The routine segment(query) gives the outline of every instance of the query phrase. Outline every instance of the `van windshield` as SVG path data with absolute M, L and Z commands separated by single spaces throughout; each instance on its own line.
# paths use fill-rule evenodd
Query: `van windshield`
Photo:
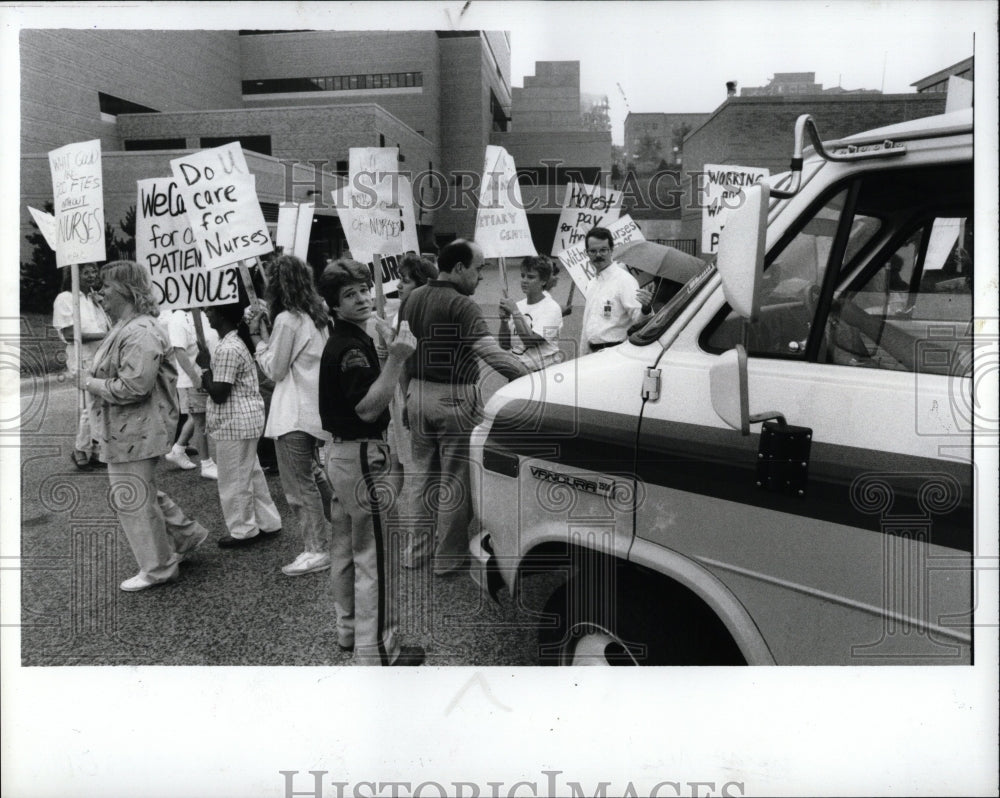
M 714 264 L 707 264 L 704 269 L 685 283 L 669 301 L 647 322 L 639 329 L 629 336 L 629 341 L 636 345 L 645 345 L 656 341 L 687 305 L 691 299 L 716 272 Z

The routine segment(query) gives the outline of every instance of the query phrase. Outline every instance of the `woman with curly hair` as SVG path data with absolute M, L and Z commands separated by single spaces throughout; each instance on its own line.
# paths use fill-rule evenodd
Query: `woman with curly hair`
M 265 294 L 273 324 L 269 343 L 262 340 L 260 326 L 264 308 L 257 306 L 247 317 L 256 360 L 264 374 L 275 383 L 264 434 L 274 440 L 281 482 L 287 501 L 298 521 L 303 537 L 304 551 L 281 571 L 287 575 L 296 576 L 330 569 L 330 509 L 333 493 L 318 457 L 318 447 L 330 437 L 323 429 L 318 410 L 318 387 L 320 359 L 327 340 L 330 320 L 324 303 L 316 290 L 311 267 L 295 256 L 281 255 L 267 265 L 268 286 Z
M 153 295 L 148 270 L 133 261 L 114 261 L 103 266 L 102 306 L 114 324 L 96 352 L 83 388 L 94 397 L 92 427 L 99 444 L 101 460 L 107 464 L 113 507 L 141 571 L 119 585 L 123 591 L 137 591 L 174 580 L 178 574 L 178 564 L 209 535 L 207 529 L 189 518 L 155 483 L 155 468 L 158 458 L 171 450 L 178 417 L 176 386 L 177 375 L 167 334 L 156 318 L 159 308 Z

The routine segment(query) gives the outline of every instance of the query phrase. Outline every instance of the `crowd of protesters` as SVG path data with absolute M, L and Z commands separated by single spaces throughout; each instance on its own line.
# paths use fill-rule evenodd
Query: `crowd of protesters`
M 504 296 L 498 309 L 501 325 L 495 338 L 473 296 L 482 277 L 485 256 L 476 243 L 459 239 L 446 245 L 438 256 L 408 254 L 400 263 L 399 310 L 387 320 L 376 316 L 370 269 L 348 258 L 329 262 L 317 281 L 309 264 L 288 254 L 270 258 L 257 278 L 264 297 L 251 302 L 245 289 L 236 304 L 160 314 L 147 270 L 129 260 L 81 267 L 82 392 L 80 423 L 72 457 L 78 468 L 107 467 L 113 507 L 140 569 L 120 589 L 138 591 L 175 580 L 183 561 L 209 534 L 156 485 L 156 467 L 160 458 L 185 471 L 197 467 L 189 456 L 200 455 L 201 476 L 217 481 L 220 510 L 227 531 L 217 545 L 230 550 L 253 546 L 279 533 L 283 524 L 260 463 L 261 438 L 273 441 L 281 487 L 303 547 L 300 555 L 280 569 L 290 577 L 331 570 L 337 645 L 362 664 L 417 665 L 424 660 L 423 648 L 400 645 L 396 631 L 396 609 L 388 587 L 388 545 L 397 545 L 405 568 L 429 567 L 439 577 L 466 571 L 472 510 L 469 465 L 469 435 L 482 418 L 481 365 L 511 380 L 562 360 L 558 342 L 565 310 L 550 296 L 559 268 L 546 256 L 524 258 L 520 272 L 521 301 Z M 599 276 L 585 296 L 584 349 L 611 346 L 615 333 L 648 312 L 649 296 L 616 272 L 610 256 L 610 234 L 598 227 L 587 236 L 587 250 Z M 69 291 L 57 298 L 52 322 L 68 342 L 74 333 Z M 388 529 L 404 529 L 402 538 L 389 540 Z

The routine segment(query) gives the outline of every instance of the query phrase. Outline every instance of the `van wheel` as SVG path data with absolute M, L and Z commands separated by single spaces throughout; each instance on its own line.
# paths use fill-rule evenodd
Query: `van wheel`
M 552 593 L 543 609 L 546 617 L 538 628 L 539 660 L 542 665 L 632 666 L 646 663 L 650 646 L 642 637 L 640 626 L 630 612 L 620 601 L 606 602 L 587 589 L 586 582 L 578 578 L 571 578 Z
M 645 579 L 621 579 L 612 600 L 599 595 L 599 591 L 588 587 L 587 581 L 573 576 L 554 591 L 546 602 L 538 629 L 539 663 L 544 665 L 621 666 L 648 665 L 728 665 L 746 664 L 742 654 L 717 617 L 682 586 Z

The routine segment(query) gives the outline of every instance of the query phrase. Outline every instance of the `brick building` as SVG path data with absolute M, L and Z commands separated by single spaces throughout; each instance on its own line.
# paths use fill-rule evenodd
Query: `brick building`
M 433 171 L 446 177 L 425 181 L 426 194 L 416 197 L 423 242 L 473 234 L 475 203 L 458 204 L 457 172 L 480 174 L 486 144 L 506 145 L 521 168 L 538 173 L 550 159 L 596 172 L 610 170 L 610 132 L 585 131 L 580 120 L 579 63 L 542 63 L 512 103 L 509 34 L 489 31 L 141 31 L 27 30 L 21 33 L 22 261 L 28 257 L 22 237 L 33 230 L 26 206 L 40 207 L 52 197 L 46 152 L 70 142 L 99 138 L 108 169 L 105 185 L 106 218 L 114 225 L 135 202 L 135 179 L 169 175 L 169 161 L 183 152 L 240 140 L 257 179 L 258 195 L 267 220 L 275 224 L 279 201 L 319 199 L 310 260 L 321 262 L 346 246 L 329 194 L 346 174 L 349 147 L 398 146 L 403 168 L 415 176 Z M 524 115 L 514 132 L 511 125 L 512 107 Z
M 682 180 L 685 208 L 675 237 L 700 241 L 702 210 L 692 200 L 698 193 L 691 187 L 691 174 L 699 172 L 706 163 L 766 167 L 772 175 L 787 170 L 792 152 L 795 120 L 802 114 L 811 114 L 824 140 L 831 140 L 869 129 L 942 113 L 945 106 L 945 96 L 940 94 L 881 94 L 861 93 L 823 94 L 814 95 L 729 97 L 696 129 L 685 139 L 685 156 Z

